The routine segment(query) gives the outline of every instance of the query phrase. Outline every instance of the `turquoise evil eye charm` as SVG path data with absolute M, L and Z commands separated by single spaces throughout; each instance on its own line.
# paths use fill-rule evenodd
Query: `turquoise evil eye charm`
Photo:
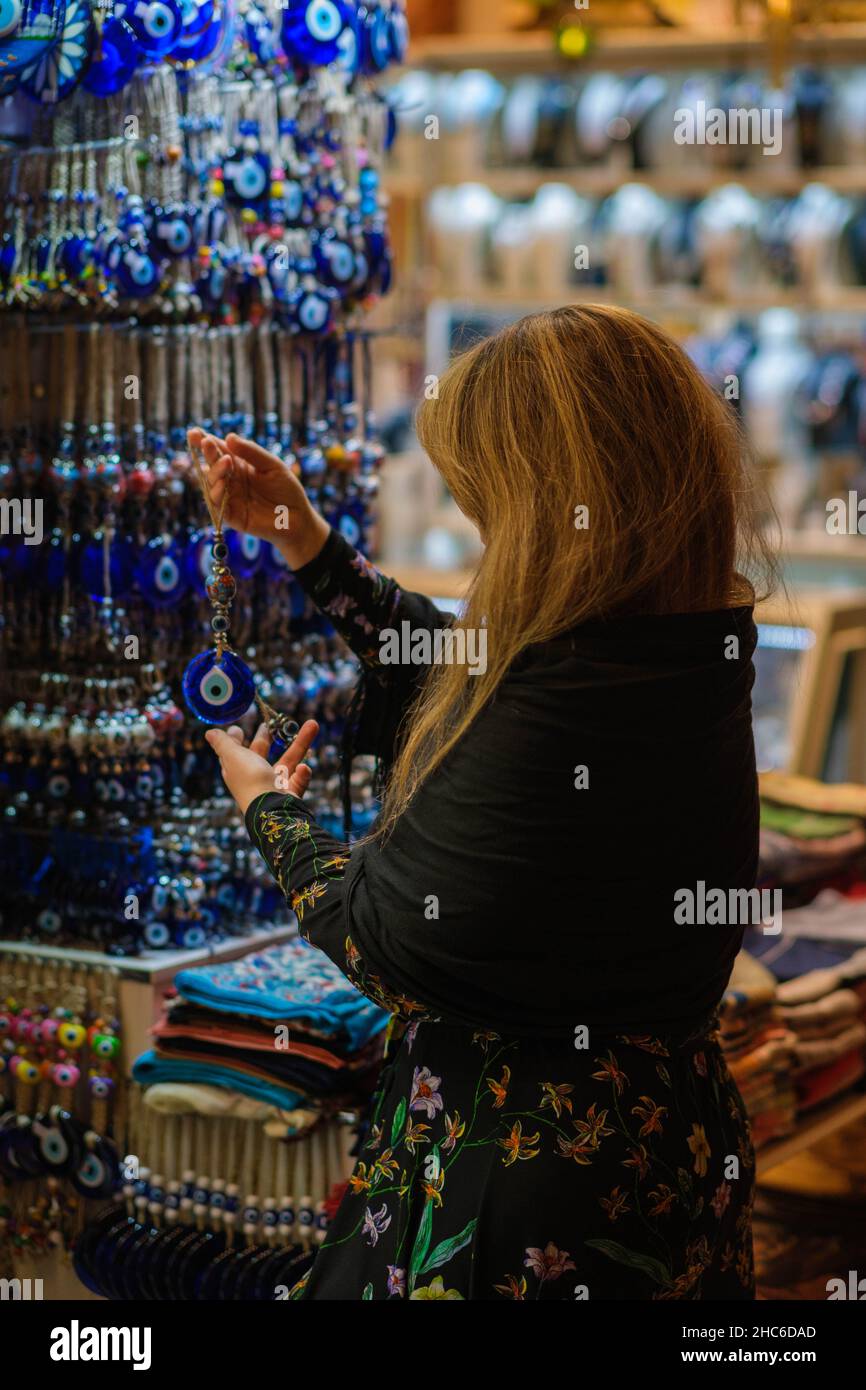
M 121 18 L 129 25 L 135 35 L 141 55 L 145 59 L 155 60 L 167 55 L 179 40 L 183 29 L 182 9 L 176 0 L 119 0 L 114 9 L 116 17 Z
M 220 653 L 214 648 L 193 659 L 184 672 L 182 684 L 184 700 L 192 714 L 203 723 L 211 725 L 223 725 L 235 722 L 247 712 L 255 697 L 255 686 L 252 674 L 247 666 L 235 653 L 225 650 Z
M 144 548 L 139 557 L 135 572 L 136 582 L 149 603 L 158 608 L 172 607 L 178 603 L 187 592 L 188 582 L 184 564 L 184 550 L 167 536 L 153 538 Z
M 282 43 L 289 60 L 308 65 L 326 65 L 335 61 L 341 54 L 340 40 L 343 30 L 351 26 L 353 15 L 352 8 L 342 0 L 289 0 L 282 19 Z

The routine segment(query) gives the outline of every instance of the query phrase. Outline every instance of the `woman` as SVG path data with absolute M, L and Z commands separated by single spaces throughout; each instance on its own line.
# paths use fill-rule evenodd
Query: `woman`
M 754 1165 L 746 1118 L 714 1033 L 714 1016 L 742 938 L 742 925 L 683 925 L 682 890 L 752 888 L 757 867 L 758 801 L 750 711 L 754 591 L 735 566 L 747 492 L 738 428 L 679 347 L 654 325 L 621 309 L 571 307 L 526 318 L 473 348 L 451 366 L 418 417 L 418 435 L 461 509 L 479 528 L 486 547 L 457 628 L 471 634 L 484 665 L 389 663 L 391 632 L 434 632 L 444 620 L 432 604 L 380 575 L 314 512 L 289 467 L 249 442 L 192 435 L 203 446 L 217 505 L 230 473 L 230 524 L 279 543 L 299 582 L 362 659 L 366 682 L 354 747 L 382 759 L 388 774 L 382 814 L 369 840 L 348 849 L 319 827 L 302 800 L 311 775 L 301 761 L 317 729 L 309 722 L 285 757 L 279 792 L 262 733 L 245 749 L 240 730 L 207 734 L 252 837 L 297 913 L 302 934 L 407 1026 L 383 1073 L 371 1130 L 327 1239 L 296 1296 L 321 1299 L 748 1299 L 754 1297 L 750 1221 Z M 289 533 L 273 530 L 277 507 L 290 508 Z

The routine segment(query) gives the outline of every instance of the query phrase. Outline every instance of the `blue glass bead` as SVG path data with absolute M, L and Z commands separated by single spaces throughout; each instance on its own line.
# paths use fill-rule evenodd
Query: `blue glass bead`
M 155 537 L 145 546 L 139 557 L 135 573 L 137 583 L 147 601 L 159 608 L 171 607 L 178 603 L 187 592 L 188 584 L 184 563 L 184 550 L 179 544 L 167 537 Z
M 283 13 L 281 34 L 283 47 L 290 60 L 311 66 L 326 65 L 336 61 L 341 55 L 340 40 L 344 30 L 352 25 L 353 9 L 343 0 L 290 0 Z
M 184 673 L 182 684 L 184 700 L 191 713 L 202 722 L 211 725 L 222 725 L 235 722 L 247 712 L 255 697 L 255 686 L 252 674 L 244 662 L 233 652 L 224 651 L 220 657 L 213 647 L 192 660 Z
M 146 59 L 155 60 L 166 56 L 174 47 L 182 35 L 183 21 L 179 0 L 117 0 L 114 11 L 116 17 L 124 19 L 133 31 L 141 56 Z

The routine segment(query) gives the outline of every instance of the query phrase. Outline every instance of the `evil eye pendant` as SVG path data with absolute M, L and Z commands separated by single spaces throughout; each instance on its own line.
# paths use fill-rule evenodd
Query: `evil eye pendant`
M 352 10 L 344 0 L 289 0 L 282 22 L 282 44 L 290 60 L 306 65 L 328 65 L 340 57 L 340 39 L 343 32 L 351 24 Z
M 188 210 L 176 204 L 172 204 L 158 211 L 154 226 L 154 238 L 160 250 L 163 254 L 172 258 L 179 258 L 188 254 L 193 244 L 193 217 Z
M 180 39 L 183 28 L 182 12 L 177 0 L 119 0 L 115 7 L 115 15 L 125 20 L 132 30 L 143 58 L 155 60 L 166 56 Z
M 183 549 L 168 537 L 154 537 L 144 548 L 140 555 L 136 569 L 136 580 L 147 601 L 157 608 L 166 608 L 174 606 L 184 597 L 188 586 L 184 563 Z
M 213 648 L 193 659 L 187 667 L 182 682 L 184 700 L 193 715 L 203 723 L 211 725 L 225 725 L 236 721 L 246 713 L 255 698 L 255 686 L 252 674 L 247 666 L 235 653 L 224 650 L 221 655 Z
M 295 311 L 298 325 L 301 331 L 314 334 L 323 334 L 330 328 L 333 303 L 337 293 L 320 286 L 313 290 L 305 290 L 300 294 Z
M 72 1176 L 72 1183 L 78 1192 L 87 1197 L 107 1197 L 111 1195 L 120 1182 L 120 1166 L 117 1151 L 111 1142 L 88 1130 L 84 1137 L 85 1152 Z

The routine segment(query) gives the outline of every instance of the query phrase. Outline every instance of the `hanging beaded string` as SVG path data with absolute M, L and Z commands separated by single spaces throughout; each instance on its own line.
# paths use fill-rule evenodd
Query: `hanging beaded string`
M 230 479 L 226 480 L 222 501 L 218 510 L 214 504 L 205 467 L 197 447 L 191 450 L 197 475 L 214 532 L 211 548 L 213 570 L 207 584 L 207 593 L 214 610 L 211 619 L 211 626 L 215 635 L 217 659 L 221 658 L 224 652 L 232 650 L 229 641 L 229 615 L 236 593 L 236 582 L 227 564 L 229 552 L 223 533 L 223 525 L 230 494 Z
M 226 479 L 225 488 L 219 510 L 214 504 L 205 467 L 198 448 L 194 446 L 191 450 L 194 464 L 214 533 L 211 549 L 214 570 L 207 583 L 207 593 L 214 609 L 211 622 L 216 641 L 216 659 L 221 659 L 225 651 L 232 651 L 229 641 L 229 614 L 236 592 L 236 582 L 227 565 L 229 551 L 223 535 L 223 526 L 230 494 L 230 478 Z M 299 726 L 290 716 L 273 709 L 256 690 L 255 700 L 274 743 L 287 747 L 292 743 L 297 734 Z

